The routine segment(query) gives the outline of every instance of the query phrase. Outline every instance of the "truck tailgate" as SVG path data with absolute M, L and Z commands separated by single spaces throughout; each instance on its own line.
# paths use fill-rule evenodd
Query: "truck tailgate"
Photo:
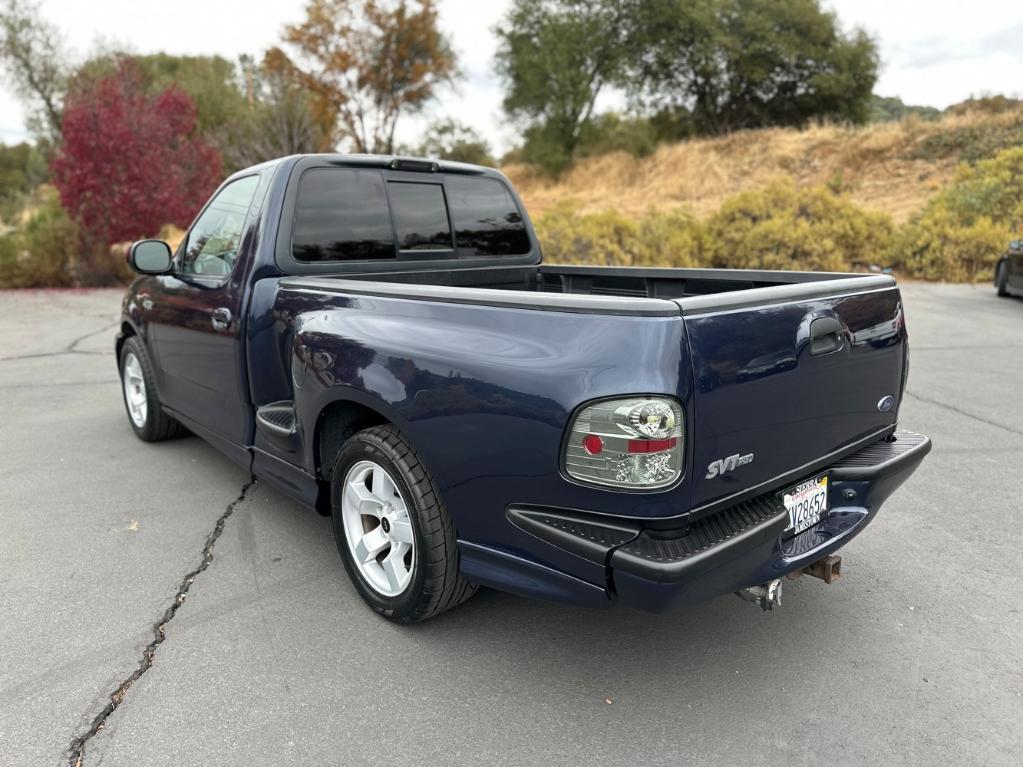
M 756 304 L 754 296 L 766 291 L 740 291 L 736 304 L 682 306 L 694 370 L 694 421 L 689 430 L 693 442 L 692 505 L 697 508 L 764 485 L 819 461 L 896 423 L 903 379 L 906 338 L 900 295 L 892 280 L 849 280 L 847 288 L 823 288 L 821 297 L 811 297 L 812 286 L 803 286 L 795 299 Z

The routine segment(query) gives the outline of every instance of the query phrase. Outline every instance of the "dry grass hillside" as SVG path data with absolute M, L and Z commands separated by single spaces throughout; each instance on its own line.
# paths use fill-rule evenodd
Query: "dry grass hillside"
M 780 177 L 792 178 L 799 186 L 837 185 L 865 208 L 889 214 L 898 224 L 906 220 L 952 179 L 958 162 L 984 156 L 988 148 L 1023 143 L 1023 108 L 995 114 L 969 112 L 930 122 L 915 118 L 857 128 L 828 126 L 805 129 L 767 129 L 741 132 L 718 138 L 700 139 L 662 146 L 653 154 L 640 160 L 623 152 L 583 159 L 555 180 L 529 166 L 511 165 L 503 169 L 518 189 L 534 220 L 567 201 L 582 214 L 613 210 L 628 217 L 686 207 L 702 218 L 717 210 L 726 198 L 742 191 L 762 188 Z

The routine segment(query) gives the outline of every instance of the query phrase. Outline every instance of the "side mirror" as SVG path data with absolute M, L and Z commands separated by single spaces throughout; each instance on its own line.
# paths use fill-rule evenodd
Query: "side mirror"
M 171 270 L 172 262 L 172 253 L 168 244 L 162 240 L 139 240 L 131 245 L 128 256 L 128 262 L 132 269 L 141 274 L 165 274 Z

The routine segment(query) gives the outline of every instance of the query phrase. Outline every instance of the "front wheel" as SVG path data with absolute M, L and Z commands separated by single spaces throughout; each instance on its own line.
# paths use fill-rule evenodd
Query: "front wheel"
M 402 623 L 418 623 L 456 606 L 473 595 L 478 587 L 459 576 L 457 542 L 453 524 L 442 502 L 438 488 L 412 448 L 395 427 L 389 425 L 362 430 L 347 440 L 336 458 L 332 476 L 332 518 L 335 541 L 347 571 L 363 600 L 374 610 L 388 619 Z
M 1001 297 L 1007 297 L 1009 293 L 1007 288 L 1008 274 L 1007 262 L 1003 261 L 999 263 L 996 274 L 996 281 L 997 295 Z
M 121 351 L 120 366 L 123 397 L 130 425 L 137 436 L 144 441 L 153 442 L 173 438 L 187 433 L 181 425 L 163 411 L 156 393 L 155 381 L 151 365 L 143 343 L 135 335 L 125 341 Z

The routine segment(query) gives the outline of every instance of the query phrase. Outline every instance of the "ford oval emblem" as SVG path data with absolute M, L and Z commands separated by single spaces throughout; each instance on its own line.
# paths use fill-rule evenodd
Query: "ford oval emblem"
M 881 398 L 877 404 L 877 410 L 882 413 L 889 412 L 894 406 L 896 401 L 894 395 L 887 395 Z

